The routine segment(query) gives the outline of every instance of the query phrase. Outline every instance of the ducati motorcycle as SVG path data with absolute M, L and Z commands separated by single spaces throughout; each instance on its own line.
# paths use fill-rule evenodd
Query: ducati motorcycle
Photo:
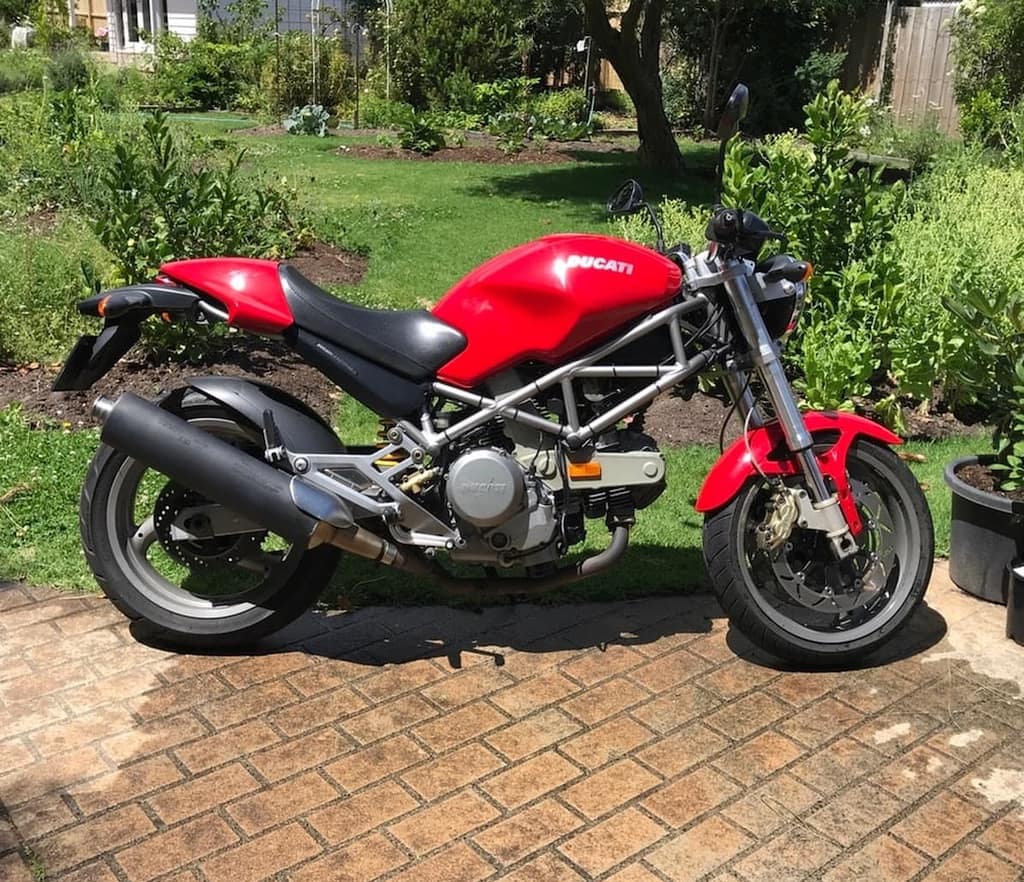
M 217 324 L 279 339 L 333 383 L 380 415 L 382 444 L 352 448 L 306 403 L 255 380 L 204 375 L 151 403 L 128 393 L 94 402 L 103 442 L 91 463 L 81 497 L 81 533 L 85 554 L 102 590 L 123 613 L 165 644 L 216 649 L 249 642 L 279 629 L 310 607 L 346 554 L 467 592 L 520 595 L 559 587 L 609 569 L 626 552 L 633 524 L 666 490 L 666 462 L 644 427 L 644 411 L 661 393 L 692 388 L 704 372 L 716 375 L 744 422 L 744 432 L 713 467 L 698 495 L 707 575 L 733 625 L 764 650 L 802 665 L 847 664 L 888 641 L 911 617 L 929 582 L 934 547 L 930 515 L 918 483 L 890 448 L 901 440 L 876 423 L 851 414 L 800 412 L 780 359 L 781 347 L 801 316 L 811 266 L 786 254 L 759 260 L 767 241 L 781 237 L 750 211 L 718 207 L 708 225 L 706 250 L 696 254 L 686 245 L 655 250 L 606 236 L 561 234 L 518 246 L 470 272 L 429 311 L 381 311 L 357 307 L 326 293 L 285 262 L 231 258 L 182 260 L 164 265 L 153 282 L 105 292 L 79 303 L 80 312 L 104 318 L 102 333 L 79 340 L 53 388 L 87 390 L 130 349 L 147 317 Z M 729 100 L 720 129 L 722 156 L 747 108 L 747 89 L 740 85 Z M 631 180 L 608 202 L 612 213 L 652 212 Z M 577 548 L 601 520 L 609 533 L 604 550 L 584 556 Z

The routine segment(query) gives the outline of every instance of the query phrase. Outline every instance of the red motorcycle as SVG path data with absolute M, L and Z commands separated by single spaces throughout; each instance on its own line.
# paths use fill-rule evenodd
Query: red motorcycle
M 106 320 L 101 334 L 80 339 L 53 388 L 88 389 L 130 349 L 147 317 L 215 323 L 281 339 L 297 354 L 382 418 L 384 444 L 369 448 L 347 447 L 314 411 L 285 392 L 251 380 L 202 376 L 151 404 L 129 393 L 95 401 L 103 444 L 92 461 L 81 497 L 81 533 L 88 562 L 109 599 L 153 636 L 171 644 L 217 648 L 252 641 L 291 622 L 314 602 L 345 552 L 462 590 L 512 594 L 549 590 L 606 570 L 624 555 L 638 513 L 666 490 L 666 463 L 643 426 L 644 411 L 657 396 L 714 371 L 745 421 L 743 437 L 728 449 L 705 480 L 696 508 L 705 515 L 704 552 L 709 578 L 732 623 L 761 648 L 802 664 L 845 664 L 878 647 L 907 622 L 924 594 L 932 570 L 933 536 L 929 511 L 917 481 L 890 448 L 900 440 L 884 428 L 854 414 L 800 412 L 780 362 L 780 348 L 799 320 L 812 267 L 785 254 L 757 262 L 768 239 L 782 238 L 750 211 L 718 207 L 708 225 L 706 251 L 693 255 L 687 245 L 657 251 L 602 235 L 554 235 L 514 248 L 475 269 L 429 311 L 380 311 L 351 306 L 320 289 L 286 263 L 232 258 L 186 260 L 166 264 L 153 282 L 106 292 L 79 303 L 80 312 Z M 589 522 L 604 520 L 611 537 L 604 551 L 564 564 L 585 537 Z M 723 152 L 746 111 L 747 91 L 741 85 L 729 100 L 720 131 Z M 612 213 L 653 212 L 631 180 L 608 203 Z M 456 579 L 450 565 L 483 566 L 487 578 Z

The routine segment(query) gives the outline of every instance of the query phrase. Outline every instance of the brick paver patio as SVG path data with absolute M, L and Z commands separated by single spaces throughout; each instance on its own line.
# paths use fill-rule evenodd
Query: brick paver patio
M 1016 741 L 1024 719 L 1024 650 L 1002 638 L 1003 611 L 956 593 L 940 564 L 927 608 L 881 665 L 852 673 L 781 672 L 734 636 L 711 597 L 557 607 L 512 605 L 476 613 L 445 609 L 369 609 L 353 614 L 309 615 L 259 656 L 177 656 L 135 643 L 120 617 L 104 601 L 9 585 L 0 592 L 0 880 L 248 882 L 270 878 L 298 882 L 480 882 L 572 882 L 582 879 L 622 882 L 846 880 L 1011 882 L 1024 868 L 1024 754 Z

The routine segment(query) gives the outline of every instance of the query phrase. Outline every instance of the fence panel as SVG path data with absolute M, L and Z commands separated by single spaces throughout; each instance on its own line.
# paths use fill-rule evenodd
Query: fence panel
M 953 79 L 952 40 L 948 24 L 956 12 L 959 3 L 932 3 L 921 6 L 899 8 L 895 14 L 895 47 L 892 60 L 892 80 L 891 101 L 894 114 L 903 122 L 921 122 L 930 116 L 936 119 L 940 128 L 951 133 L 958 131 L 959 115 L 953 93 Z

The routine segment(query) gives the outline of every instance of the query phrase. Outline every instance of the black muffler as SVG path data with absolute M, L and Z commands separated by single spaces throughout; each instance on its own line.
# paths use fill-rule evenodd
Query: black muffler
M 297 489 L 292 482 L 298 480 L 189 423 L 185 420 L 130 393 L 124 393 L 115 402 L 102 397 L 94 404 L 93 413 L 102 423 L 101 440 L 176 481 L 292 542 L 307 546 L 314 544 L 322 523 L 328 520 L 335 527 L 346 527 L 352 524 L 350 513 L 340 501 L 305 482 Z M 301 500 L 305 511 L 297 505 L 297 498 Z
M 422 576 L 432 571 L 417 557 L 405 555 L 396 545 L 355 523 L 346 503 L 297 476 L 290 475 L 193 426 L 189 422 L 130 393 L 123 393 L 116 402 L 102 396 L 94 403 L 93 414 L 102 423 L 101 440 L 190 489 L 294 543 L 310 548 L 326 543 L 362 557 Z

